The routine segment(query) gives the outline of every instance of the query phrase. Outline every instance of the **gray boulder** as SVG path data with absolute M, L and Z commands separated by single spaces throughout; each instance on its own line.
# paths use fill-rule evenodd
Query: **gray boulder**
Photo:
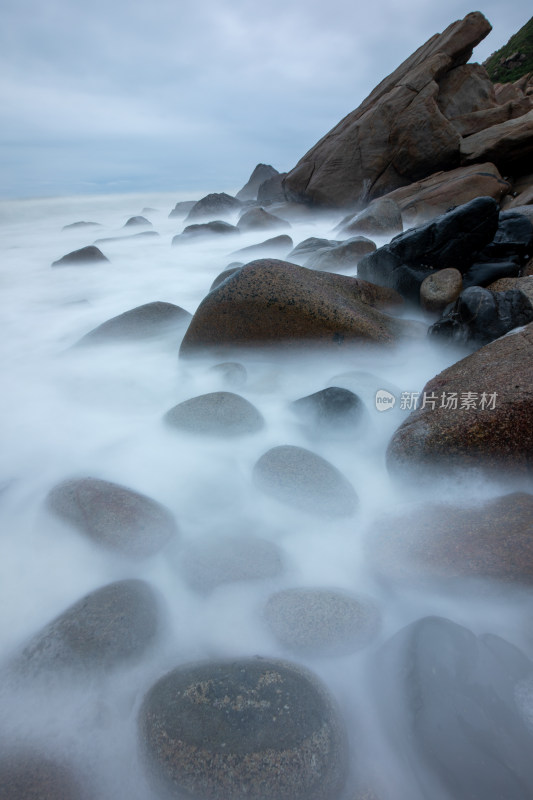
M 254 169 L 247 183 L 237 192 L 236 197 L 239 201 L 255 200 L 257 197 L 258 191 L 261 184 L 279 174 L 277 170 L 270 165 L 258 164 Z
M 245 435 L 259 431 L 264 425 L 264 420 L 261 414 L 251 403 L 241 396 L 231 392 L 220 391 L 206 394 L 191 398 L 175 406 L 165 414 L 164 419 L 167 424 L 177 429 L 196 434 L 230 437 Z
M 191 314 L 178 306 L 167 302 L 156 301 L 134 308 L 108 320 L 89 332 L 79 341 L 77 345 L 97 344 L 109 342 L 126 342 L 152 339 L 160 336 L 184 331 L 192 318 Z

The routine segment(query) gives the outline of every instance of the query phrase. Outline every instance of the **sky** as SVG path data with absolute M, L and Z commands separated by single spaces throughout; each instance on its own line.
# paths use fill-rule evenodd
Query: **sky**
M 473 60 L 481 62 L 508 40 L 531 16 L 531 0 L 487 0 L 478 8 L 460 0 L 437 3 L 432 0 L 265 0 L 50 0 L 3 0 L 0 18 L 0 197 L 10 198 L 149 191 L 190 192 L 193 197 L 209 191 L 235 191 L 245 183 L 256 163 L 270 163 L 280 171 L 291 169 L 305 152 L 344 116 L 359 105 L 372 89 L 428 38 L 471 11 L 480 9 L 491 23 L 494 31 L 475 49 Z

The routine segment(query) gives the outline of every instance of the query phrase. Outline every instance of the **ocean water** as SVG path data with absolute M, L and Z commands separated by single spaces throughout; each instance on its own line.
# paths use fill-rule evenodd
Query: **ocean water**
M 305 665 L 321 678 L 339 703 L 350 735 L 351 785 L 378 782 L 384 798 L 394 797 L 394 786 L 410 779 L 392 759 L 365 675 L 376 649 L 401 626 L 428 614 L 443 615 L 479 633 L 492 632 L 524 646 L 526 607 L 519 593 L 418 588 L 407 584 L 398 589 L 379 578 L 367 551 L 369 533 L 376 518 L 425 500 L 483 501 L 503 490 L 480 477 L 425 486 L 394 482 L 385 467 L 385 450 L 393 431 L 409 414 L 399 406 L 385 413 L 376 409 L 375 391 L 420 392 L 427 380 L 464 355 L 460 351 L 437 346 L 424 338 L 383 350 L 355 348 L 324 353 L 249 352 L 240 356 L 248 380 L 236 391 L 255 405 L 267 422 L 261 431 L 236 439 L 207 438 L 170 429 L 161 419 L 167 410 L 184 399 L 229 387 L 210 368 L 224 358 L 178 359 L 179 340 L 167 336 L 148 342 L 73 348 L 82 335 L 113 316 L 150 301 L 170 301 L 193 313 L 216 277 L 234 259 L 234 250 L 269 237 L 258 232 L 203 240 L 171 248 L 171 237 L 183 229 L 183 220 L 167 218 L 176 201 L 189 198 L 168 194 L 0 201 L 1 389 L 0 540 L 0 658 L 4 666 L 40 628 L 85 594 L 117 579 L 142 578 L 157 590 L 165 610 L 163 631 L 141 662 L 80 683 L 67 680 L 44 691 L 39 683 L 13 689 L 1 686 L 0 744 L 30 748 L 70 763 L 98 798 L 152 798 L 138 755 L 136 717 L 145 692 L 159 676 L 178 664 L 201 659 L 258 655 L 286 658 Z M 51 488 L 64 478 L 90 476 L 123 484 L 164 504 L 174 513 L 181 535 L 157 554 L 139 562 L 103 549 L 47 512 L 44 501 Z M 337 589 L 371 597 L 382 615 L 380 631 L 369 647 L 341 656 L 294 655 L 276 641 L 260 614 L 270 594 L 283 589 L 311 586 Z M 254 463 L 270 448 L 284 443 L 306 447 L 330 461 L 355 486 L 361 505 L 353 517 L 330 520 L 286 506 L 263 495 L 251 480 Z M 237 535 L 263 538 L 278 547 L 283 569 L 277 577 L 227 583 L 200 594 L 184 580 L 182 553 L 191 545 Z M 290 409 L 290 402 L 330 385 L 344 386 L 360 394 L 367 412 L 365 423 L 353 436 L 322 436 L 302 425 Z M 52 269 L 51 262 L 100 238 L 132 234 L 123 223 L 144 211 L 160 237 L 121 240 L 100 245 L 110 263 Z M 293 223 L 289 232 L 296 244 L 309 236 L 336 237 L 332 230 L 338 219 L 330 215 Z M 99 222 L 100 228 L 61 229 L 80 220 Z

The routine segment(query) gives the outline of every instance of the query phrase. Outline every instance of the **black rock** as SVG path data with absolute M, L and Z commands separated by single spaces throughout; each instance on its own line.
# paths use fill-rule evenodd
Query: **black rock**
M 460 344 L 475 344 L 479 346 L 489 343 L 517 327 L 528 324 L 533 321 L 533 306 L 529 297 L 517 288 L 497 293 L 476 285 L 463 291 L 454 303 L 446 308 L 441 318 L 429 328 L 428 335 L 447 339 Z
M 404 796 L 419 800 L 432 797 L 466 800 L 470 798 L 501 798 L 507 800 L 522 800 L 533 795 L 533 734 L 517 704 L 517 687 L 523 680 L 531 680 L 533 665 L 520 650 L 496 636 L 476 636 L 469 630 L 445 618 L 427 617 L 409 625 L 394 636 L 378 653 L 371 669 L 377 707 L 381 713 L 384 727 L 405 773 L 397 776 Z
M 132 309 L 108 320 L 91 331 L 79 340 L 78 345 L 95 344 L 110 342 L 125 342 L 145 340 L 176 332 L 183 331 L 192 318 L 191 314 L 178 306 L 166 302 L 156 301 Z
M 466 271 L 463 277 L 463 288 L 468 288 L 472 286 L 486 287 L 500 278 L 514 277 L 518 277 L 521 267 L 519 259 L 517 257 L 512 260 L 507 259 L 498 261 L 488 262 L 476 262 Z
M 237 192 L 236 197 L 239 201 L 255 200 L 257 197 L 258 190 L 261 184 L 279 174 L 277 170 L 270 165 L 258 164 L 254 169 L 247 183 Z
M 173 237 L 172 241 L 172 245 L 176 245 L 190 240 L 194 238 L 217 235 L 240 234 L 240 230 L 235 226 L 220 220 L 215 220 L 205 223 L 193 224 L 186 226 L 182 233 Z
M 279 202 L 283 202 L 287 199 L 283 185 L 283 181 L 287 173 L 280 173 L 266 180 L 259 186 L 257 194 L 257 202 L 261 205 L 267 205 Z
M 204 219 L 204 220 L 224 218 L 228 216 L 233 216 L 242 206 L 241 202 L 235 198 L 225 193 L 211 193 L 195 203 L 187 215 L 186 220 L 193 220 Z
M 197 434 L 230 437 L 239 436 L 257 432 L 264 426 L 264 419 L 258 410 L 246 399 L 234 393 L 221 391 L 197 396 L 176 405 L 165 414 L 164 419 L 167 424 L 184 431 Z
M 149 497 L 123 486 L 99 479 L 87 477 L 79 479 L 67 479 L 53 488 L 48 495 L 47 502 L 48 508 L 61 519 L 73 525 L 90 538 L 112 550 L 140 558 L 146 557 L 158 551 L 173 537 L 177 534 L 177 527 L 173 516 L 169 510 Z
M 230 661 L 216 661 L 179 667 L 160 679 L 147 693 L 139 714 L 140 744 L 153 786 L 173 798 L 186 797 L 197 800 L 335 800 L 342 792 L 347 770 L 347 747 L 345 729 L 336 706 L 318 679 L 304 668 L 285 661 L 258 658 Z
M 483 249 L 482 254 L 490 259 L 516 257 L 522 265 L 533 252 L 533 225 L 527 217 L 517 211 L 509 210 L 500 213 L 499 218 L 498 228 L 492 242 Z
M 191 210 L 198 201 L 183 201 L 177 202 L 173 210 L 169 214 L 169 218 L 182 218 L 186 216 Z
M 329 387 L 315 393 L 291 402 L 291 409 L 303 420 L 321 429 L 343 429 L 357 427 L 365 416 L 365 407 L 361 399 L 348 389 L 337 387 Z
M 60 259 L 52 263 L 52 267 L 72 266 L 97 263 L 102 262 L 110 262 L 101 251 L 95 245 L 90 245 L 72 252 L 64 256 Z
M 142 216 L 136 216 L 129 218 L 123 227 L 146 226 L 151 226 L 152 223 L 149 220 Z

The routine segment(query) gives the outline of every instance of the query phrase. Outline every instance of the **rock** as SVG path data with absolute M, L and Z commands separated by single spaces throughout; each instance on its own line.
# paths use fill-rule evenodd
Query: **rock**
M 259 187 L 266 181 L 278 175 L 279 175 L 278 171 L 270 165 L 258 164 L 254 169 L 248 181 L 236 195 L 236 197 L 239 201 L 256 200 Z
M 337 387 L 330 387 L 298 399 L 291 403 L 291 408 L 301 419 L 320 431 L 339 431 L 343 436 L 348 433 L 349 429 L 356 430 L 365 417 L 365 407 L 361 399 L 348 389 Z
M 169 214 L 169 218 L 184 218 L 191 210 L 195 205 L 197 201 L 183 201 L 177 202 L 173 210 Z
M 63 231 L 67 230 L 101 226 L 100 223 L 83 221 L 79 221 L 65 225 L 62 229 Z
M 518 277 L 520 270 L 520 263 L 517 257 L 514 259 L 502 259 L 491 262 L 483 262 L 474 263 L 465 273 L 463 277 L 463 287 L 466 289 L 472 287 L 487 287 L 492 283 L 500 279 Z
M 100 238 L 94 241 L 94 245 L 99 245 L 112 242 L 125 241 L 130 241 L 133 239 L 151 239 L 159 237 L 159 233 L 155 231 L 143 231 L 138 233 L 125 236 Z
M 253 476 L 256 486 L 264 492 L 279 501 L 309 513 L 327 517 L 342 517 L 351 516 L 357 508 L 358 500 L 355 490 L 346 478 L 330 463 L 318 455 L 306 449 L 290 445 L 284 445 L 273 448 L 265 453 L 256 463 L 253 470 Z
M 86 792 L 81 789 L 81 783 L 70 768 L 49 758 L 28 752 L 21 753 L 17 751 L 7 754 L 4 747 L 4 752 L 0 760 L 0 800 L 89 800 Z
M 109 263 L 109 261 L 99 249 L 95 246 L 91 245 L 72 252 L 64 256 L 58 260 L 52 263 L 52 267 L 72 266 L 105 262 Z
M 278 547 L 269 541 L 252 536 L 241 535 L 221 538 L 212 537 L 192 543 L 186 547 L 180 560 L 181 573 L 185 582 L 191 589 L 201 592 L 209 592 L 221 585 L 233 582 L 262 580 L 277 577 L 283 570 L 281 555 Z
M 165 422 L 173 427 L 192 433 L 205 435 L 230 437 L 245 435 L 259 431 L 264 425 L 264 419 L 257 409 L 249 401 L 234 393 L 221 391 L 213 392 L 195 397 L 178 404 L 168 411 L 164 417 Z
M 238 221 L 237 226 L 241 231 L 258 230 L 264 230 L 284 228 L 290 228 L 291 226 L 288 222 L 270 213 L 259 207 L 255 207 L 245 211 Z
M 461 163 L 466 164 L 483 161 L 493 161 L 498 167 L 518 173 L 531 168 L 531 161 L 533 154 L 533 109 L 526 114 L 491 127 L 462 139 L 460 147 L 461 157 Z
M 48 493 L 47 502 L 48 508 L 64 521 L 71 524 L 91 539 L 111 550 L 140 558 L 154 554 L 178 533 L 174 518 L 170 511 L 152 499 L 129 488 L 100 479 L 87 477 L 79 479 L 68 479 L 57 485 Z
M 522 98 L 520 99 L 513 99 L 501 105 L 486 109 L 468 113 L 451 120 L 455 128 L 462 137 L 466 137 L 496 125 L 521 116 L 527 113 L 532 108 L 532 103 L 530 98 Z
M 282 646 L 293 652 L 305 655 L 337 656 L 352 653 L 366 646 L 376 635 L 380 626 L 380 614 L 375 603 L 368 598 L 358 597 L 345 592 L 321 588 L 296 588 L 279 592 L 271 596 L 264 607 L 263 616 L 272 633 Z
M 151 226 L 152 223 L 149 220 L 142 216 L 136 216 L 129 218 L 123 227 L 146 226 Z
M 328 345 L 355 342 L 393 342 L 412 331 L 409 323 L 390 317 L 378 310 L 398 302 L 398 296 L 389 290 L 385 290 L 354 278 L 312 271 L 286 262 L 267 259 L 249 263 L 207 295 L 197 309 L 181 344 L 180 355 L 187 356 L 210 349 L 225 351 L 232 348 L 279 344 L 307 345 L 311 342 Z
M 390 199 L 397 203 L 401 211 L 404 222 L 409 225 L 418 225 L 444 213 L 454 207 L 461 206 L 479 197 L 491 197 L 499 204 L 511 189 L 511 184 L 502 178 L 497 168 L 492 163 L 483 163 L 435 173 L 422 180 L 411 183 L 384 196 L 382 200 Z
M 212 193 L 197 201 L 191 209 L 186 217 L 186 221 L 222 219 L 232 218 L 242 207 L 242 203 L 235 198 L 225 193 Z
M 514 181 L 513 186 L 513 192 L 505 198 L 502 204 L 502 208 L 506 210 L 512 208 L 519 210 L 524 214 L 533 214 L 533 174 L 521 176 Z M 533 218 L 529 216 L 530 220 Z
M 209 292 L 216 288 L 228 278 L 237 273 L 243 265 L 242 263 L 238 262 L 231 262 L 239 265 L 237 266 L 230 266 L 216 277 L 210 287 Z
M 262 242 L 235 251 L 231 254 L 248 260 L 249 259 L 269 256 L 273 257 L 277 255 L 281 256 L 285 256 L 289 250 L 293 247 L 293 242 L 290 236 L 286 235 L 278 235 L 278 236 L 270 238 Z
M 172 241 L 172 245 L 178 245 L 200 237 L 207 237 L 215 235 L 225 235 L 240 234 L 240 230 L 235 226 L 220 220 L 216 220 L 206 223 L 192 224 L 185 227 L 182 233 L 173 237 Z
M 168 334 L 173 334 L 184 330 L 192 318 L 191 314 L 178 306 L 167 302 L 156 301 L 134 308 L 108 320 L 91 331 L 79 340 L 78 345 L 94 344 L 110 342 L 126 342 L 150 339 Z
M 532 733 L 515 700 L 518 684 L 530 678 L 533 665 L 520 650 L 495 635 L 475 636 L 471 631 L 447 619 L 427 616 L 403 628 L 379 651 L 372 666 L 373 694 L 390 743 L 402 767 L 398 778 L 406 795 L 415 800 L 432 797 L 459 798 L 504 798 L 508 800 L 522 800 L 533 792 Z
M 363 236 L 354 236 L 341 243 L 337 244 L 332 247 L 321 248 L 309 256 L 304 265 L 306 268 L 330 271 L 336 271 L 343 270 L 356 266 L 361 258 L 366 255 L 375 251 L 376 247 L 375 243 Z
M 316 677 L 301 667 L 285 661 L 258 658 L 229 661 L 214 661 L 179 667 L 160 679 L 147 693 L 139 714 L 140 744 L 153 786 L 160 790 L 166 790 L 171 797 L 188 797 L 200 800 L 265 800 L 265 786 L 270 800 L 332 800 L 340 795 L 345 781 L 347 750 L 345 730 L 338 711 L 328 693 Z
M 258 189 L 257 196 L 257 203 L 260 205 L 270 205 L 274 203 L 284 202 L 287 200 L 283 184 L 286 173 L 278 173 L 278 174 L 262 182 Z
M 301 242 L 288 253 L 287 258 L 293 263 L 303 265 L 309 256 L 320 250 L 334 247 L 342 242 L 338 240 L 329 240 L 324 238 L 310 237 Z
M 453 304 L 445 310 L 442 317 L 429 328 L 428 335 L 448 339 L 461 344 L 475 343 L 479 346 L 486 344 L 504 335 L 515 328 L 533 322 L 533 304 L 531 299 L 518 289 L 501 292 L 492 292 L 479 286 L 474 286 L 464 290 Z
M 148 584 L 141 580 L 131 579 L 110 584 L 90 593 L 69 608 L 38 633 L 23 650 L 20 660 L 23 671 L 51 671 L 66 670 L 76 672 L 87 670 L 106 671 L 121 664 L 139 660 L 156 636 L 159 622 L 159 604 L 156 596 Z
M 350 218 L 349 222 L 345 221 L 340 230 L 342 235 L 385 236 L 390 236 L 403 232 L 403 225 L 401 211 L 397 203 L 392 198 L 378 198 L 370 203 L 367 207 Z
M 394 434 L 387 450 L 387 465 L 394 474 L 407 473 L 417 468 L 427 474 L 435 475 L 435 470 L 442 474 L 451 469 L 480 469 L 500 476 L 507 471 L 509 477 L 516 473 L 530 474 L 533 449 L 533 431 L 530 422 L 533 411 L 533 372 L 530 367 L 533 354 L 533 325 L 529 324 L 523 329 L 492 342 L 448 368 L 431 380 L 424 388 L 427 398 L 436 397 L 435 409 L 429 402 L 413 412 Z M 453 393 L 458 400 L 457 410 L 453 410 Z
M 449 71 L 439 82 L 439 91 L 437 103 L 442 113 L 447 119 L 452 120 L 465 115 L 494 108 L 498 105 L 493 84 L 485 68 L 478 63 L 472 64 L 463 64 Z
M 499 209 L 493 198 L 485 197 L 473 200 L 414 229 L 409 230 L 397 236 L 388 244 L 361 259 L 358 265 L 358 274 L 361 278 L 395 289 L 406 298 L 418 303 L 421 283 L 432 271 L 452 267 L 464 272 L 471 266 L 478 251 L 492 241 L 498 228 Z
M 243 365 L 237 362 L 222 362 L 211 367 L 209 371 L 218 375 L 219 375 L 225 384 L 235 387 L 241 387 L 245 385 L 247 380 L 247 370 Z
M 374 527 L 369 538 L 371 555 L 380 573 L 390 579 L 431 584 L 437 579 L 479 578 L 526 584 L 533 584 L 533 533 L 531 529 L 533 514 L 533 495 L 517 491 L 477 505 L 460 506 L 446 503 L 419 506 L 399 516 L 387 515 L 380 519 Z
M 452 268 L 447 268 L 428 275 L 423 281 L 420 287 L 420 304 L 425 311 L 432 312 L 437 312 L 441 311 L 449 304 L 454 302 L 461 293 L 463 282 L 461 273 L 457 270 Z
M 520 290 L 522 292 L 527 296 L 533 305 L 533 275 L 520 278 L 507 278 L 499 279 L 488 287 L 490 291 L 496 292 L 501 291 L 506 291 L 514 289 Z
M 442 33 L 433 37 L 412 55 L 393 73 L 379 84 L 357 109 L 346 117 L 313 147 L 287 175 L 284 182 L 285 192 L 289 198 L 323 206 L 344 207 L 373 199 L 414 181 L 424 178 L 438 170 L 452 169 L 459 166 L 461 138 L 450 121 L 443 115 L 438 105 L 440 83 L 450 71 L 468 62 L 474 48 L 492 29 L 481 13 L 475 12 L 452 24 Z

